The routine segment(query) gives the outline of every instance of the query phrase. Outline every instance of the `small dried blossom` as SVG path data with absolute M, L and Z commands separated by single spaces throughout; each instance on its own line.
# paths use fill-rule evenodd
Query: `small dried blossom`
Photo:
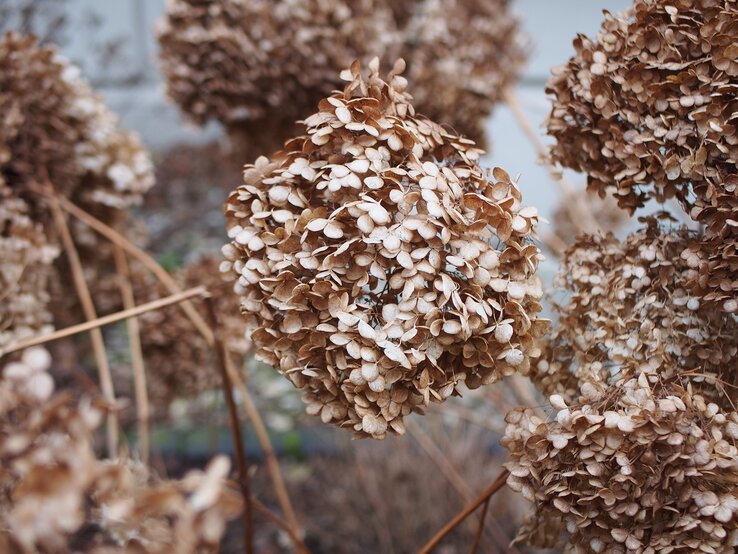
M 383 438 L 387 431 L 404 432 L 403 417 L 433 401 L 442 401 L 457 391 L 462 383 L 474 388 L 528 368 L 530 356 L 538 355 L 534 340 L 546 330 L 547 322 L 539 318 L 541 285 L 536 273 L 541 251 L 531 241 L 538 216 L 535 208 L 522 206 L 520 191 L 501 168 L 488 175 L 477 164 L 481 153 L 472 141 L 453 135 L 432 121 L 414 115 L 400 61 L 385 81 L 379 77 L 379 61 L 374 59 L 367 78 L 362 77 L 358 61 L 342 73 L 346 88 L 319 102 L 319 111 L 305 120 L 306 134 L 292 139 L 270 160 L 262 157 L 244 169 L 244 184 L 232 193 L 225 207 L 231 243 L 224 247 L 223 273 L 232 279 L 259 355 L 303 390 L 309 412 L 366 436 Z
M 400 42 L 392 14 L 386 2 L 378 0 L 220 0 L 216 2 L 201 0 L 170 0 L 158 33 L 162 50 L 161 61 L 169 95 L 192 121 L 200 125 L 213 118 L 224 124 L 244 153 L 270 153 L 297 130 L 294 122 L 313 112 L 318 102 L 338 86 L 337 72 L 357 58 L 367 61 L 375 55 L 381 55 Z
M 179 481 L 164 481 L 154 478 L 146 467 L 130 460 L 101 460 L 96 457 L 92 445 L 93 434 L 101 422 L 105 407 L 87 399 L 73 400 L 67 392 L 54 393 L 54 381 L 47 372 L 52 358 L 44 349 L 36 348 L 24 351 L 18 360 L 5 364 L 0 373 L 0 550 L 4 552 L 104 552 L 192 553 L 216 549 L 224 530 L 226 521 L 236 515 L 240 507 L 238 495 L 224 488 L 223 482 L 230 468 L 226 458 L 215 458 L 204 472 L 191 472 Z
M 566 65 L 556 69 L 547 91 L 554 95 L 554 105 L 548 121 L 548 131 L 557 141 L 552 150 L 553 159 L 564 166 L 586 172 L 590 188 L 602 195 L 613 192 L 621 207 L 634 211 L 652 197 L 661 202 L 676 197 L 693 219 L 705 225 L 705 237 L 698 289 L 705 300 L 732 312 L 738 309 L 738 164 L 738 132 L 735 121 L 735 89 L 738 83 L 738 4 L 733 0 L 635 0 L 633 7 L 620 18 L 607 13 L 596 42 L 580 34 L 574 42 L 576 53 Z
M 681 387 L 676 379 L 653 383 L 642 373 L 638 378 L 622 379 L 600 400 L 568 403 L 559 395 L 550 397 L 557 416 L 552 420 L 543 420 L 528 409 L 516 409 L 507 415 L 507 427 L 502 443 L 510 453 L 508 484 L 535 505 L 535 517 L 525 532 L 543 547 L 565 542 L 567 552 L 589 552 L 621 554 L 668 552 L 733 553 L 738 541 L 738 413 L 726 411 L 689 389 Z
M 566 254 L 557 284 L 566 292 L 565 301 L 553 303 L 559 324 L 532 376 L 545 395 L 557 393 L 569 399 L 575 398 L 585 381 L 592 395 L 599 389 L 598 383 L 607 382 L 608 375 L 631 376 L 640 372 L 657 373 L 665 377 L 680 374 L 685 378 L 709 382 L 703 395 L 712 396 L 711 389 L 723 382 L 727 383 L 720 395 L 728 404 L 738 397 L 733 387 L 738 381 L 732 368 L 738 352 L 738 323 L 733 317 L 718 310 L 704 309 L 701 298 L 690 291 L 690 284 L 698 273 L 688 254 L 696 232 L 648 218 L 643 227 L 621 242 L 613 236 L 582 236 Z
M 616 200 L 609 196 L 602 198 L 591 192 L 584 192 L 581 198 L 583 208 L 589 210 L 603 233 L 615 232 L 626 225 L 629 218 L 627 213 L 618 208 Z M 573 244 L 581 231 L 581 223 L 573 220 L 568 204 L 573 199 L 563 198 L 554 212 L 552 220 L 553 230 L 558 238 L 562 240 L 566 246 Z
M 10 189 L 2 184 L 2 177 L 0 178 L 0 348 L 11 342 L 28 338 L 51 330 L 51 314 L 48 309 L 47 281 L 51 272 L 51 265 L 58 253 L 58 249 L 49 245 L 41 227 L 30 218 L 28 205 L 22 199 L 15 197 Z

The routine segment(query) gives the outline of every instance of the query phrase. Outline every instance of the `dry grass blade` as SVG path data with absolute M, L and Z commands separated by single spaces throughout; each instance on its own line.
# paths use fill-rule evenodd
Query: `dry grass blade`
M 493 483 L 486 489 L 472 502 L 465 508 L 455 516 L 440 530 L 420 549 L 419 554 L 430 554 L 435 547 L 456 527 L 462 522 L 481 505 L 484 503 L 505 485 L 509 473 L 507 470 L 503 470 Z
M 84 313 L 88 321 L 97 319 L 96 313 L 92 297 L 84 277 L 84 271 L 69 228 L 56 196 L 52 193 L 50 197 L 50 204 L 55 224 L 59 232 L 71 269 L 77 294 Z M 91 328 L 91 338 L 100 381 L 100 387 L 104 397 L 112 406 L 115 402 L 115 396 L 111 372 L 108 364 L 107 355 L 102 334 L 99 327 Z M 108 455 L 112 458 L 117 457 L 118 435 L 118 422 L 114 413 L 110 412 L 107 416 L 106 434 Z M 54 189 L 49 182 L 48 187 L 50 191 Z
M 10 344 L 5 348 L 0 350 L 0 357 L 15 352 L 85 332 L 149 312 L 167 306 L 180 303 L 190 298 L 204 295 L 208 291 L 203 287 L 197 287 L 154 301 L 140 305 L 133 309 L 121 311 L 80 324 L 68 327 L 49 334 Z
M 126 319 L 132 364 L 137 418 L 139 454 L 143 463 L 147 464 L 149 457 L 149 429 L 148 425 L 150 413 L 147 390 L 146 373 L 141 343 L 139 320 L 135 317 Z M 135 308 L 135 302 L 128 264 L 124 252 L 119 246 L 115 244 L 114 253 L 116 266 L 120 280 L 121 294 L 124 308 L 128 310 Z
M 254 533 L 251 495 L 249 482 L 248 465 L 236 404 L 234 399 L 232 385 L 227 366 L 226 360 L 228 355 L 221 338 L 216 311 L 211 297 L 208 295 L 204 297 L 212 329 L 214 333 L 214 350 L 219 371 L 221 375 L 223 392 L 228 408 L 239 476 L 239 483 L 244 501 L 244 528 L 245 550 L 246 554 L 254 554 Z

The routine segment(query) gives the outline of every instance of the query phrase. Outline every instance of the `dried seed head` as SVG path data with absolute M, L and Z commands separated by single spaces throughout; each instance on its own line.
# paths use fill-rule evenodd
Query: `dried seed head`
M 402 55 L 408 62 L 408 76 L 417 112 L 437 122 L 449 125 L 458 133 L 467 136 L 484 148 L 486 144 L 484 126 L 495 104 L 501 100 L 505 90 L 517 80 L 525 60 L 528 48 L 527 39 L 519 28 L 519 21 L 511 9 L 509 0 L 425 0 L 414 3 L 414 12 L 405 29 Z
M 139 551 L 142 545 L 151 553 L 216 551 L 226 524 L 240 509 L 240 497 L 224 487 L 230 465 L 225 458 L 215 458 L 204 471 L 189 472 L 182 480 L 163 481 L 151 475 L 147 467 L 128 459 L 102 460 L 96 458 L 92 442 L 95 431 L 101 422 L 105 408 L 88 399 L 72 400 L 72 396 L 63 392 L 54 394 L 54 382 L 47 372 L 52 359 L 44 349 L 37 348 L 24 351 L 18 360 L 0 368 L 0 468 L 0 545 L 8 552 L 40 552 L 98 551 L 96 546 L 105 545 L 118 551 Z
M 294 122 L 313 112 L 318 102 L 338 86 L 337 72 L 357 58 L 368 61 L 371 56 L 384 54 L 400 43 L 392 12 L 383 0 L 280 0 L 276 1 L 252 0 L 205 2 L 198 0 L 174 0 L 167 3 L 167 12 L 157 31 L 162 50 L 161 58 L 168 94 L 191 120 L 199 124 L 215 118 L 226 126 L 240 151 L 252 156 L 273 151 L 287 138 L 299 131 Z
M 533 371 L 533 378 L 545 394 L 558 393 L 571 400 L 577 397 L 586 382 L 588 394 L 595 394 L 615 376 L 619 378 L 645 373 L 659 379 L 681 374 L 685 382 L 694 380 L 693 386 L 705 396 L 718 399 L 725 408 L 738 399 L 733 385 L 738 384 L 732 368 L 738 349 L 738 323 L 731 315 L 708 309 L 695 309 L 701 305 L 688 286 L 697 274 L 687 255 L 696 233 L 648 217 L 645 226 L 620 242 L 611 235 L 596 237 L 582 236 L 566 254 L 557 284 L 566 292 L 566 302 L 553 304 L 560 323 L 544 350 L 544 355 Z
M 363 435 L 382 438 L 387 431 L 404 432 L 403 417 L 432 401 L 442 401 L 463 384 L 475 388 L 529 367 L 529 358 L 538 354 L 533 341 L 545 331 L 548 322 L 539 318 L 541 287 L 535 274 L 541 252 L 531 241 L 537 220 L 536 209 L 522 206 L 520 191 L 501 168 L 487 176 L 477 163 L 480 153 L 469 140 L 455 136 L 428 119 L 415 116 L 398 63 L 386 81 L 380 78 L 378 60 L 372 61 L 368 78 L 362 77 L 358 61 L 341 74 L 347 87 L 320 102 L 318 112 L 305 120 L 306 134 L 292 139 L 270 160 L 262 157 L 244 170 L 244 184 L 231 194 L 225 209 L 231 243 L 224 248 L 226 275 L 232 279 L 260 358 L 274 366 L 305 392 L 309 412 Z
M 535 516 L 524 531 L 526 537 L 534 539 L 541 546 L 553 546 L 564 536 L 567 551 L 630 553 L 643 552 L 732 552 L 738 538 L 738 467 L 735 460 L 738 453 L 738 413 L 724 412 L 701 396 L 681 387 L 677 379 L 663 381 L 654 387 L 642 378 L 621 380 L 600 400 L 593 402 L 584 401 L 564 406 L 554 421 L 544 421 L 527 409 L 518 409 L 508 414 L 505 436 L 502 440 L 510 455 L 508 485 L 535 504 Z
M 738 6 L 733 0 L 680 2 L 635 0 L 633 7 L 622 18 L 607 13 L 596 41 L 580 35 L 574 42 L 576 53 L 567 64 L 555 70 L 547 91 L 555 96 L 547 130 L 556 140 L 551 156 L 561 165 L 586 172 L 590 188 L 602 194 L 613 192 L 620 206 L 632 212 L 652 197 L 661 202 L 676 197 L 690 217 L 706 226 L 698 290 L 707 302 L 728 311 L 738 296 L 737 260 L 738 222 L 738 134 L 734 114 L 734 90 L 738 83 L 738 23 Z

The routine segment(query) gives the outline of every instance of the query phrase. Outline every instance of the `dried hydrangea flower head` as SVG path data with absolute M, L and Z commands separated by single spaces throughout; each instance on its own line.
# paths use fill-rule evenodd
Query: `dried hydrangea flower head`
M 508 485 L 534 503 L 537 520 L 532 526 L 543 546 L 553 546 L 563 538 L 567 552 L 627 553 L 688 552 L 733 553 L 738 540 L 738 414 L 721 408 L 680 385 L 678 379 L 663 380 L 656 387 L 642 374 L 637 378 L 622 380 L 601 400 L 567 403 L 558 395 L 550 397 L 557 414 L 554 420 L 545 421 L 527 409 L 517 409 L 508 414 L 506 432 L 502 442 L 510 454 Z
M 337 72 L 357 58 L 367 60 L 376 55 L 382 55 L 399 40 L 391 11 L 383 0 L 220 0 L 216 2 L 201 0 L 168 0 L 165 18 L 160 25 L 158 35 L 162 50 L 161 58 L 168 94 L 191 120 L 198 124 L 214 119 L 224 124 L 236 141 L 249 146 L 245 153 L 270 153 L 297 130 L 294 122 L 313 112 L 318 102 L 338 86 Z
M 508 0 L 424 0 L 415 3 L 412 16 L 403 32 L 403 54 L 408 64 L 407 75 L 413 95 L 416 111 L 439 123 L 450 126 L 457 132 L 470 138 L 483 147 L 485 142 L 484 126 L 495 104 L 502 99 L 505 89 L 517 80 L 526 57 L 527 42 L 519 28 L 519 21 L 510 8 Z
M 531 241 L 537 220 L 536 208 L 522 206 L 520 192 L 504 170 L 496 169 L 490 176 L 477 164 L 481 152 L 472 141 L 454 135 L 428 119 L 415 116 L 399 60 L 385 82 L 379 75 L 379 61 L 370 62 L 368 77 L 362 77 L 358 61 L 341 73 L 346 88 L 319 102 L 319 111 L 305 120 L 306 133 L 291 140 L 271 160 L 261 158 L 244 169 L 244 184 L 231 194 L 225 209 L 231 243 L 224 247 L 223 273 L 233 279 L 260 358 L 274 366 L 304 392 L 309 412 L 363 435 L 382 439 L 387 431 L 404 432 L 403 417 L 433 401 L 443 401 L 464 384 L 474 388 L 528 368 L 530 357 L 538 353 L 533 341 L 545 331 L 547 322 L 539 318 L 541 286 L 536 273 L 541 251 Z
M 705 225 L 706 245 L 701 283 L 704 299 L 721 303 L 724 309 L 738 309 L 738 258 L 736 254 L 738 209 L 738 132 L 734 117 L 735 89 L 738 84 L 738 4 L 733 0 L 635 0 L 633 7 L 621 18 L 607 13 L 596 41 L 580 35 L 574 42 L 576 53 L 567 64 L 556 70 L 547 90 L 554 95 L 554 104 L 548 123 L 548 131 L 557 141 L 552 150 L 553 159 L 565 166 L 588 173 L 589 186 L 602 195 L 612 191 L 621 206 L 632 211 L 652 197 L 660 201 L 676 197 L 691 217 Z
M 135 134 L 119 129 L 117 118 L 94 93 L 77 68 L 62 58 L 54 48 L 39 45 L 34 38 L 8 33 L 0 41 L 0 112 L 2 119 L 0 130 L 0 181 L 4 182 L 3 203 L 12 196 L 26 203 L 25 214 L 36 224 L 44 242 L 58 247 L 59 234 L 52 220 L 48 204 L 34 187 L 43 187 L 47 178 L 59 193 L 110 225 L 121 227 L 126 218 L 128 207 L 141 201 L 142 196 L 153 184 L 153 167 L 148 154 Z M 108 242 L 77 221 L 71 221 L 70 227 L 90 282 L 97 283 L 112 265 L 112 250 Z M 65 257 L 57 258 L 58 275 L 51 283 L 62 291 L 55 296 L 66 301 L 77 296 L 67 293 L 73 289 Z M 62 310 L 52 307 L 56 315 L 67 316 L 74 312 L 65 301 Z M 25 272 L 22 279 L 35 279 L 31 273 Z
M 50 331 L 52 318 L 47 306 L 49 299 L 47 288 L 52 263 L 58 254 L 58 249 L 48 244 L 42 228 L 30 218 L 28 205 L 21 199 L 14 196 L 11 190 L 3 185 L 0 176 L 0 261 L 0 343 L 0 347 L 12 342 Z
M 51 363 L 51 356 L 40 347 L 24 351 L 17 361 L 7 363 L 0 371 L 0 489 L 0 551 L 21 553 L 52 552 L 112 552 L 191 553 L 214 550 L 219 543 L 227 521 L 236 515 L 240 508 L 239 496 L 223 486 L 230 467 L 226 458 L 215 458 L 204 472 L 192 472 L 179 481 L 161 481 L 149 474 L 148 468 L 130 460 L 98 460 L 92 446 L 93 435 L 102 420 L 104 408 L 88 399 L 72 400 L 71 395 L 54 391 L 54 383 L 47 371 Z
M 581 236 L 565 255 L 557 284 L 566 294 L 564 302 L 553 302 L 559 323 L 532 375 L 544 394 L 560 394 L 569 400 L 577 396 L 584 383 L 591 394 L 601 390 L 597 383 L 607 382 L 609 375 L 614 374 L 621 378 L 643 372 L 668 377 L 679 374 L 685 379 L 706 380 L 706 389 L 699 388 L 702 394 L 712 397 L 719 392 L 711 391 L 724 380 L 728 383 L 725 388 L 718 387 L 724 406 L 730 406 L 738 397 L 734 388 L 738 381 L 733 370 L 738 349 L 738 322 L 729 314 L 703 307 L 700 297 L 690 291 L 690 283 L 697 273 L 687 256 L 696 232 L 648 217 L 643 227 L 621 242 L 613 236 Z
M 138 202 L 153 183 L 153 168 L 148 155 L 134 134 L 119 129 L 117 117 L 111 113 L 82 77 L 79 70 L 62 58 L 54 48 L 38 45 L 33 37 L 23 37 L 8 32 L 0 42 L 0 111 L 3 115 L 3 124 L 0 130 L 0 173 L 8 186 L 20 195 L 26 193 L 28 185 L 44 183 L 46 176 L 61 193 L 90 210 L 121 209 Z M 34 216 L 44 208 L 33 204 Z M 43 217 L 33 217 L 40 222 Z

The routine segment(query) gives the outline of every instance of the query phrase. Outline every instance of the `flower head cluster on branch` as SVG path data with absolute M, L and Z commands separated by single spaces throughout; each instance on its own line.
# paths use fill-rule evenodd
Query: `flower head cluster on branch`
M 534 340 L 546 330 L 547 322 L 539 318 L 541 285 L 536 273 L 541 251 L 531 241 L 538 216 L 535 208 L 522 206 L 520 191 L 501 168 L 487 175 L 477 163 L 480 153 L 472 141 L 454 135 L 428 119 L 415 116 L 399 61 L 385 82 L 379 75 L 379 61 L 374 59 L 365 78 L 357 62 L 341 73 L 346 88 L 319 102 L 319 111 L 305 120 L 306 133 L 290 140 L 271 160 L 262 157 L 244 170 L 244 184 L 231 194 L 225 209 L 231 243 L 224 248 L 223 272 L 234 280 L 258 355 L 303 389 L 309 412 L 364 436 L 384 437 L 387 431 L 404 432 L 403 417 L 433 401 L 444 401 L 463 383 L 474 388 L 529 367 L 529 360 L 538 353 Z
M 81 77 L 79 70 L 62 58 L 54 48 L 37 45 L 34 38 L 8 33 L 0 41 L 0 195 L 3 205 L 3 219 L 8 223 L 0 229 L 0 256 L 7 288 L 0 299 L 0 342 L 8 342 L 12 327 L 23 327 L 29 332 L 29 322 L 35 318 L 38 325 L 48 324 L 48 316 L 41 313 L 47 301 L 46 275 L 59 245 L 59 235 L 42 189 L 50 182 L 57 192 L 112 225 L 120 225 L 126 217 L 128 207 L 140 201 L 142 195 L 153 183 L 153 168 L 149 157 L 134 134 L 119 129 L 117 119 Z M 71 225 L 75 241 L 86 266 L 91 272 L 102 273 L 111 265 L 109 245 L 87 228 Z M 72 287 L 68 271 L 61 269 L 60 260 L 50 284 L 64 288 L 64 297 Z M 34 289 L 34 301 L 25 291 Z
M 704 240 L 700 246 L 700 277 L 694 284 L 705 300 L 734 313 L 738 308 L 738 223 L 738 133 L 735 120 L 735 91 L 738 81 L 738 4 L 733 0 L 680 0 L 674 1 L 636 0 L 632 8 L 620 18 L 608 13 L 595 42 L 581 34 L 574 42 L 576 53 L 565 66 L 556 69 L 547 91 L 555 96 L 547 131 L 557 140 L 552 149 L 552 158 L 563 166 L 586 172 L 590 188 L 601 194 L 613 193 L 621 207 L 634 211 L 651 198 L 661 202 L 675 197 L 690 217 L 704 225 Z
M 356 58 L 365 63 L 376 55 L 388 62 L 401 55 L 408 61 L 408 77 L 416 95 L 416 111 L 479 142 L 484 136 L 483 122 L 508 85 L 516 80 L 526 53 L 525 41 L 507 0 L 421 0 L 417 1 L 375 0 L 306 0 L 269 2 L 262 0 L 173 0 L 168 3 L 167 13 L 160 26 L 161 57 L 168 93 L 189 118 L 200 125 L 212 118 L 226 125 L 238 152 L 250 155 L 269 154 L 297 131 L 294 122 L 311 114 L 319 101 L 341 85 L 336 75 Z

